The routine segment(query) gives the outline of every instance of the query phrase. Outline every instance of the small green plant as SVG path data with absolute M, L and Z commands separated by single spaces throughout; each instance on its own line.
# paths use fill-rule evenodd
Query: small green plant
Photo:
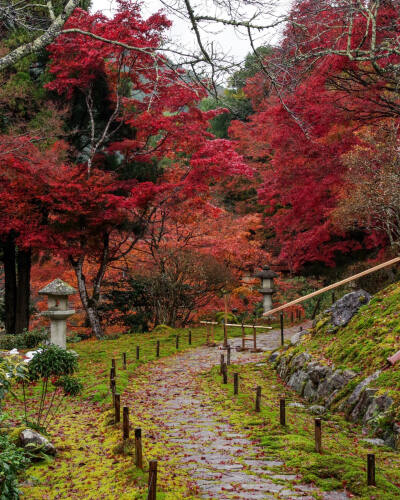
M 28 366 L 28 378 L 29 382 L 34 384 L 39 382 L 41 384 L 40 391 L 39 406 L 36 412 L 33 413 L 34 420 L 31 413 L 28 421 L 27 401 L 24 381 L 23 392 L 25 415 L 25 420 L 31 426 L 37 429 L 45 430 L 59 410 L 66 395 L 75 396 L 81 392 L 82 386 L 80 382 L 72 376 L 78 368 L 77 355 L 74 351 L 69 351 L 52 344 L 47 346 L 43 346 L 33 357 Z
M 0 435 L 0 500 L 19 500 L 19 493 L 17 481 L 18 473 L 28 465 L 29 461 L 24 455 L 24 451 L 13 443 L 12 443 L 8 435 Z

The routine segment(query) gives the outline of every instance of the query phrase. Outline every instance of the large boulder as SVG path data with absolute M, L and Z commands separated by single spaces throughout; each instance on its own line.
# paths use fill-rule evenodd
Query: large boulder
M 363 290 L 358 290 L 345 295 L 340 299 L 333 304 L 326 312 L 331 314 L 331 321 L 334 326 L 338 327 L 345 326 L 357 312 L 361 306 L 368 304 L 372 296 L 367 292 Z
M 48 455 L 56 455 L 56 449 L 52 443 L 47 439 L 43 436 L 37 432 L 31 429 L 24 429 L 20 434 L 19 439 L 20 445 L 28 451 L 34 454 L 42 452 Z

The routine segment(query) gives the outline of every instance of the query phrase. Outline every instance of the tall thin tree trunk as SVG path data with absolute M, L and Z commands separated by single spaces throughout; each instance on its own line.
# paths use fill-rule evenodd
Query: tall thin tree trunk
M 5 303 L 5 329 L 7 334 L 14 334 L 16 326 L 16 312 L 17 290 L 16 267 L 16 248 L 14 236 L 9 235 L 3 245 L 3 258 L 5 281 L 5 295 L 4 299 Z
M 78 288 L 82 304 L 84 308 L 91 327 L 95 335 L 99 340 L 104 338 L 104 333 L 102 328 L 100 319 L 97 307 L 97 302 L 90 297 L 87 289 L 86 280 L 85 276 L 83 272 L 83 265 L 84 259 L 82 256 L 78 261 L 70 260 L 75 272 L 77 278 Z M 99 289 L 99 284 L 97 288 Z
M 16 312 L 15 333 L 21 333 L 25 330 L 29 330 L 30 308 L 30 286 L 31 264 L 31 259 L 32 253 L 30 249 L 25 250 L 18 250 L 17 257 L 17 289 Z

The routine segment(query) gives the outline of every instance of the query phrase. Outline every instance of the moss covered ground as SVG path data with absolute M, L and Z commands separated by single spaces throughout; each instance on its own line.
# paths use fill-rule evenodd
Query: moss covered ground
M 48 429 L 49 437 L 59 450 L 57 457 L 33 464 L 26 472 L 21 489 L 25 498 L 50 500 L 62 498 L 75 499 L 116 499 L 147 498 L 147 472 L 138 470 L 134 465 L 133 450 L 126 450 L 121 453 L 121 425 L 113 425 L 110 411 L 111 397 L 109 386 L 109 374 L 112 358 L 116 359 L 117 369 L 117 392 L 123 394 L 129 383 L 130 388 L 140 383 L 148 363 L 156 362 L 156 343 L 160 340 L 160 357 L 170 356 L 176 353 L 205 344 L 206 338 L 205 330 L 201 328 L 192 329 L 192 346 L 188 345 L 188 330 L 161 329 L 157 333 L 124 335 L 114 340 L 95 341 L 91 340 L 71 344 L 67 347 L 79 353 L 79 371 L 77 376 L 83 383 L 83 393 L 77 398 L 66 399 L 59 415 Z M 191 479 L 181 469 L 164 470 L 161 464 L 158 485 L 160 499 L 193 498 L 190 492 L 194 491 Z M 14 426 L 20 429 L 23 412 L 22 404 L 10 399 L 6 404 L 6 409 Z M 147 437 L 143 439 L 146 452 L 146 467 L 149 459 L 156 458 L 158 447 L 165 446 L 165 442 L 157 442 Z M 38 387 L 29 390 L 29 408 L 35 408 L 38 397 Z M 134 407 L 131 411 L 131 428 L 141 426 L 141 422 L 136 421 Z M 222 328 L 216 328 L 215 338 L 220 341 L 223 337 Z M 146 423 L 147 436 L 151 436 L 151 416 Z M 229 336 L 240 335 L 240 329 L 228 329 Z M 122 368 L 122 353 L 127 354 L 127 369 Z M 179 335 L 179 348 L 176 350 L 176 335 Z M 136 359 L 136 346 L 139 346 L 139 360 Z
M 378 370 L 382 370 L 381 374 L 374 384 L 383 393 L 388 393 L 395 401 L 396 420 L 400 420 L 400 362 L 392 368 L 388 366 L 387 358 L 400 350 L 400 283 L 396 283 L 383 290 L 374 296 L 369 304 L 362 306 L 358 312 L 344 328 L 332 328 L 327 315 L 322 315 L 317 319 L 316 326 L 300 345 L 294 350 L 298 351 L 306 350 L 325 363 L 343 369 L 347 368 L 353 370 L 364 377 Z
M 339 415 L 329 414 L 323 417 L 322 428 L 322 454 L 316 453 L 314 435 L 314 418 L 305 408 L 289 405 L 301 403 L 301 399 L 278 379 L 276 373 L 269 364 L 229 366 L 228 385 L 223 384 L 217 368 L 204 375 L 202 387 L 216 408 L 223 413 L 240 430 L 246 433 L 264 447 L 267 454 L 285 462 L 289 472 L 294 472 L 302 477 L 299 481 L 313 483 L 325 490 L 344 489 L 357 498 L 391 500 L 400 497 L 400 455 L 389 448 L 373 447 L 363 440 L 362 429 L 354 424 L 347 422 Z M 376 453 L 377 475 L 377 487 L 366 486 L 366 459 L 368 453 Z M 287 426 L 281 427 L 279 417 L 279 401 L 282 397 L 286 399 Z M 260 414 L 254 411 L 256 386 L 262 386 L 262 401 Z M 239 395 L 234 397 L 232 381 L 234 371 L 239 374 Z
M 121 426 L 113 424 L 109 386 L 109 371 L 113 357 L 117 362 L 117 391 L 123 395 L 128 386 L 131 391 L 139 390 L 141 384 L 148 384 L 146 372 L 149 363 L 156 362 L 156 341 L 160 340 L 160 357 L 169 356 L 181 351 L 203 345 L 206 337 L 204 329 L 193 329 L 192 346 L 188 346 L 188 330 L 166 330 L 147 334 L 124 335 L 114 340 L 80 342 L 68 345 L 79 354 L 79 377 L 84 385 L 83 394 L 78 398 L 67 399 L 60 414 L 48 430 L 50 438 L 59 449 L 58 457 L 31 465 L 21 480 L 24 497 L 35 500 L 76 499 L 143 499 L 147 497 L 147 463 L 168 445 L 171 458 L 167 468 L 160 464 L 157 499 L 198 498 L 196 487 L 191 477 L 174 460 L 175 448 L 161 437 L 154 439 L 156 428 L 152 434 L 152 408 L 141 408 L 140 416 L 146 420 L 138 422 L 133 402 L 131 402 L 131 425 L 145 427 L 144 447 L 146 451 L 144 472 L 134 466 L 133 449 L 121 450 Z M 323 455 L 315 453 L 313 431 L 314 419 L 304 408 L 288 407 L 288 425 L 283 428 L 279 425 L 278 400 L 284 394 L 288 403 L 300 401 L 295 394 L 280 382 L 272 368 L 265 363 L 261 365 L 247 365 L 230 368 L 230 382 L 233 370 L 240 374 L 240 396 L 232 397 L 232 384 L 222 385 L 217 369 L 202 377 L 202 390 L 216 408 L 236 426 L 261 444 L 269 455 L 283 460 L 290 471 L 294 471 L 302 476 L 301 482 L 310 482 L 325 490 L 346 488 L 353 496 L 368 499 L 387 499 L 400 498 L 400 462 L 398 453 L 385 448 L 373 449 L 364 441 L 360 428 L 333 414 L 328 415 L 323 421 Z M 400 299 L 400 290 L 393 286 L 374 299 L 369 306 L 364 307 L 346 328 L 335 332 L 329 332 L 326 325 L 320 324 L 314 334 L 307 339 L 306 348 L 326 362 L 368 373 L 386 365 L 385 358 L 398 348 L 396 294 Z M 375 451 L 377 458 L 377 488 L 366 488 L 366 453 Z M 18 427 L 21 423 L 22 405 L 9 400 L 7 407 L 12 423 Z M 383 389 L 395 392 L 398 387 L 388 371 L 383 371 L 379 381 Z M 254 412 L 254 388 L 258 384 L 263 390 L 262 411 L 258 414 Z M 38 396 L 37 389 L 33 388 L 29 395 L 32 408 Z M 121 355 L 127 353 L 127 369 L 123 371 Z M 229 336 L 240 336 L 240 329 L 230 329 Z M 222 340 L 222 331 L 219 327 L 216 332 L 216 340 Z M 353 348 L 344 356 L 344 350 L 351 341 Z M 140 360 L 136 359 L 136 346 L 140 347 Z M 175 349 L 177 333 L 179 337 L 179 350 Z M 391 304 L 393 314 L 385 314 Z M 358 343 L 352 337 L 358 333 Z M 389 342 L 394 342 L 389 351 Z M 364 355 L 358 353 L 361 348 Z

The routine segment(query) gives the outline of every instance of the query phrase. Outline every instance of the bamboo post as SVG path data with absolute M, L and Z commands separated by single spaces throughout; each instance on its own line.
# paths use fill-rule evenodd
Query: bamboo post
M 228 344 L 227 349 L 227 363 L 225 364 L 230 365 L 231 363 L 231 348 L 230 344 Z
M 373 454 L 368 454 L 367 457 L 367 482 L 368 486 L 376 486 L 375 473 L 375 455 Z
M 317 453 L 322 453 L 322 426 L 321 419 L 317 418 L 316 420 L 315 418 L 315 448 Z
M 285 400 L 286 399 L 282 398 L 280 400 L 280 424 L 281 426 L 285 426 L 286 424 L 286 415 Z
M 256 391 L 255 409 L 256 412 L 260 412 L 261 410 L 261 387 L 259 386 L 257 386 Z
M 118 394 L 116 393 L 114 397 L 114 412 L 115 414 L 114 423 L 119 423 L 120 421 L 120 394 Z
M 161 341 L 157 340 L 156 347 L 156 357 L 160 357 L 160 342 Z
M 138 346 L 136 346 L 136 359 L 139 360 L 140 356 L 140 347 Z
M 141 428 L 136 428 L 135 431 L 135 464 L 137 468 L 143 469 L 143 462 L 142 441 L 142 432 Z
M 156 500 L 157 478 L 157 461 L 152 459 L 149 463 L 149 469 L 148 490 L 148 495 L 147 500 Z
M 284 344 L 284 315 L 282 311 L 280 314 L 280 321 L 281 339 L 281 346 L 285 345 Z
M 234 395 L 238 395 L 239 380 L 239 376 L 238 373 L 234 373 Z
M 192 345 L 192 333 L 190 329 L 189 328 L 188 335 L 188 344 L 191 345 Z
M 129 407 L 125 407 L 127 406 L 123 407 L 123 439 L 125 442 L 128 438 L 129 440 Z
M 123 354 L 123 369 L 126 370 L 127 368 L 127 355 L 125 351 Z
M 224 359 L 224 354 L 221 354 L 220 357 L 220 373 L 222 376 L 223 372 L 223 367 L 225 362 Z

